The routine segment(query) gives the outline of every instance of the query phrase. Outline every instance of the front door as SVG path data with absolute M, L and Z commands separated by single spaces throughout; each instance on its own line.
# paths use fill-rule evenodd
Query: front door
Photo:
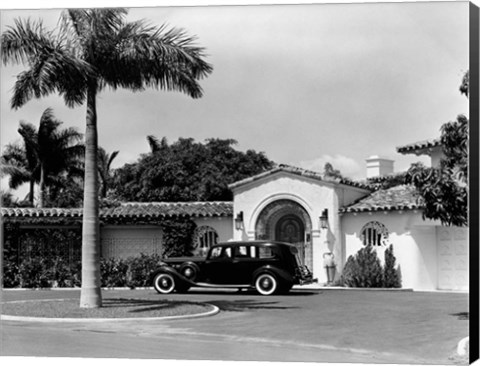
M 302 264 L 304 264 L 304 248 L 305 244 L 304 240 L 305 236 L 305 230 L 304 225 L 302 221 L 298 216 L 294 215 L 287 215 L 280 219 L 276 225 L 275 236 L 275 240 L 278 241 L 294 244 L 297 248 Z

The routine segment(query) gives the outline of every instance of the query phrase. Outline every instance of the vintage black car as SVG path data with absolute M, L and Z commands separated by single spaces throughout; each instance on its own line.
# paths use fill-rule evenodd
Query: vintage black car
M 170 258 L 164 260 L 161 265 L 152 275 L 153 286 L 158 293 L 167 294 L 174 291 L 185 292 L 191 287 L 224 288 L 253 288 L 263 295 L 271 295 L 277 293 L 287 293 L 296 283 L 301 285 L 316 282 L 310 270 L 299 261 L 297 249 L 294 245 L 271 241 L 246 241 L 242 242 L 228 242 L 217 244 L 211 247 L 206 257 L 192 257 Z

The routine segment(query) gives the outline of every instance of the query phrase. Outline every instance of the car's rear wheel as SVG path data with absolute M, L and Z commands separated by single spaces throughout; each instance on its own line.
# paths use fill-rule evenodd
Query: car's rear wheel
M 171 275 L 167 273 L 160 273 L 155 276 L 153 283 L 155 290 L 159 293 L 164 294 L 168 294 L 173 292 L 175 288 L 175 280 L 172 275 Z
M 273 294 L 277 291 L 278 287 L 278 282 L 274 276 L 268 273 L 263 273 L 258 276 L 255 281 L 255 288 L 259 294 L 267 296 Z

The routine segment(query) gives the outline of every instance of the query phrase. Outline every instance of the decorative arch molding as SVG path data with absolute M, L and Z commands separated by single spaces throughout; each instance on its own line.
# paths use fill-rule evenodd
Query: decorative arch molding
M 268 197 L 261 201 L 259 205 L 253 211 L 248 224 L 248 230 L 251 232 L 255 232 L 256 223 L 260 215 L 266 207 L 274 202 L 282 200 L 287 200 L 292 201 L 296 203 L 302 207 L 306 212 L 311 223 L 311 217 L 313 217 L 313 210 L 311 206 L 304 199 L 299 196 L 292 194 L 283 194 L 275 194 Z
M 311 237 L 312 229 L 312 222 L 311 217 L 303 205 L 294 200 L 282 198 L 274 200 L 264 205 L 260 212 L 256 215 L 256 220 L 253 228 L 254 230 L 255 239 L 266 240 L 276 240 L 285 241 L 295 245 L 299 251 L 301 261 L 312 269 L 313 254 Z

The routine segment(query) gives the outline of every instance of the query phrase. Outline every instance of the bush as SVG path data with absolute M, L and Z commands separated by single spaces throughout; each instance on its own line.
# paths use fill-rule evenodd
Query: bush
M 345 264 L 341 278 L 339 282 L 343 285 L 349 287 L 372 288 L 384 287 L 387 288 L 401 288 L 401 275 L 400 268 L 395 268 L 396 259 L 393 253 L 393 246 L 391 245 L 385 250 L 385 264 L 383 268 L 377 255 L 370 244 L 356 252 L 355 256 L 350 256 Z
M 121 259 L 109 258 L 101 258 L 100 262 L 101 280 L 101 287 L 122 287 L 126 286 L 127 280 L 127 275 L 128 265 L 125 260 Z
M 101 259 L 101 275 L 102 279 L 101 283 L 102 287 L 123 287 L 127 286 L 131 288 L 140 287 L 146 287 L 152 285 L 149 283 L 150 275 L 159 265 L 161 258 L 158 254 L 147 255 L 142 253 L 137 257 L 131 257 L 126 259 L 104 258 Z
M 385 260 L 383 280 L 384 283 L 383 286 L 389 288 L 401 288 L 401 277 L 400 268 L 395 268 L 396 259 L 393 253 L 393 246 L 391 245 L 386 249 L 385 254 Z
M 360 250 L 354 256 L 350 256 L 347 261 L 343 270 L 343 281 L 346 286 L 353 287 L 370 288 L 383 287 L 383 270 L 379 259 L 376 253 L 373 249 L 371 245 L 368 245 Z
M 39 257 L 34 257 L 26 260 L 20 263 L 19 268 L 20 287 L 31 288 L 47 288 L 52 287 L 53 282 L 51 268 L 48 263 L 48 259 L 43 258 Z
M 126 281 L 126 285 L 131 288 L 140 287 L 146 287 L 152 285 L 149 283 L 150 275 L 159 265 L 161 261 L 161 257 L 157 254 L 148 255 L 141 253 L 139 257 L 132 257 L 127 260 L 128 266 L 127 276 Z

